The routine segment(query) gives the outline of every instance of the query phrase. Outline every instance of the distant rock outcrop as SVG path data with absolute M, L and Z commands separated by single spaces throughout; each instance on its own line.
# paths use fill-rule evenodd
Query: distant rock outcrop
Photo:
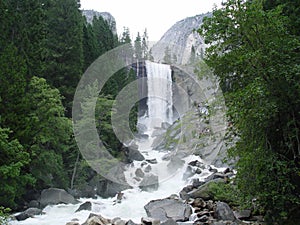
M 94 16 L 99 17 L 101 16 L 103 19 L 107 21 L 110 26 L 113 33 L 116 34 L 117 34 L 116 23 L 116 21 L 114 17 L 108 12 L 99 12 L 92 10 L 82 10 L 82 14 L 86 17 L 88 23 L 92 23 Z
M 203 39 L 197 32 L 200 27 L 202 23 L 203 18 L 212 14 L 208 13 L 207 14 L 203 14 L 192 17 L 189 17 L 178 22 L 170 28 L 156 44 L 152 48 L 152 55 L 155 61 L 160 62 L 165 62 L 165 57 L 167 49 L 170 55 L 169 55 L 171 63 L 183 65 L 186 64 L 190 61 L 192 53 L 199 56 L 203 55 L 205 50 L 206 46 Z

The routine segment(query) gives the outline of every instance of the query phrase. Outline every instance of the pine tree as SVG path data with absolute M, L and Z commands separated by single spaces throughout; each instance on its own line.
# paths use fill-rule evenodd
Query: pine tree
M 47 50 L 47 54 L 45 58 L 46 64 L 46 68 L 44 76 L 51 85 L 59 89 L 64 97 L 64 104 L 67 110 L 68 117 L 71 113 L 72 102 L 74 93 L 83 71 L 83 51 L 82 42 L 83 22 L 80 10 L 79 9 L 79 2 L 76 0 L 66 0 L 62 1 L 58 0 L 52 0 L 54 1 L 49 1 L 45 4 L 47 29 L 47 40 L 46 44 Z

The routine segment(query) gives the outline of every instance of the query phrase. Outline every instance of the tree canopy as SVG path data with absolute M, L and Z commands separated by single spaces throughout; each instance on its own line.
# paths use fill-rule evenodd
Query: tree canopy
M 247 199 L 257 198 L 262 210 L 266 213 L 267 220 L 271 225 L 276 221 L 282 225 L 286 219 L 291 219 L 299 209 L 300 179 L 300 144 L 299 140 L 300 116 L 300 66 L 299 35 L 294 28 L 298 26 L 299 19 L 295 19 L 295 15 L 299 10 L 299 1 L 227 0 L 220 9 L 214 9 L 212 17 L 204 19 L 204 23 L 198 31 L 205 37 L 205 41 L 209 46 L 206 52 L 206 61 L 220 81 L 228 110 L 227 114 L 230 126 L 228 134 L 229 142 L 234 140 L 235 144 L 231 151 L 231 155 L 238 158 L 237 169 L 237 183 Z

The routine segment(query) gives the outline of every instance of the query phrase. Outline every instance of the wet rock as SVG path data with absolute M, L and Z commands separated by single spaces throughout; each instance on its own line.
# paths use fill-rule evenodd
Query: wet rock
M 92 205 L 92 203 L 88 201 L 84 203 L 79 206 L 79 208 L 74 212 L 80 212 L 78 211 L 86 210 L 91 211 Z
M 136 169 L 135 174 L 137 177 L 143 178 L 145 174 L 144 173 L 141 168 L 137 168 L 139 169 Z
M 143 191 L 147 191 L 156 190 L 158 189 L 159 183 L 158 176 L 157 176 L 153 174 L 146 174 L 143 179 L 140 183 L 139 186 Z
M 141 224 L 148 225 L 159 225 L 160 223 L 160 221 L 156 219 L 148 217 L 142 217 L 141 222 L 143 223 Z
M 232 210 L 231 209 L 228 205 L 227 203 L 221 202 L 217 202 L 216 207 L 215 213 L 215 217 L 219 220 L 223 220 L 234 221 L 235 219 L 235 217 Z
M 144 172 L 148 173 L 149 172 L 152 170 L 152 167 L 149 165 L 145 167 Z
M 178 200 L 172 199 L 167 199 L 152 200 L 146 205 L 144 207 L 148 216 L 155 219 L 159 220 L 163 222 L 167 221 L 168 219 L 172 219 L 176 221 L 188 221 L 189 217 L 192 213 L 192 209 L 189 205 Z
M 105 218 L 100 215 L 99 215 L 92 213 L 91 213 L 88 218 L 82 225 L 106 225 L 111 224 L 111 220 Z
M 77 222 L 74 221 L 66 223 L 66 225 L 81 225 Z
M 55 188 L 48 188 L 50 189 L 46 189 L 41 192 L 40 203 L 41 206 L 43 207 L 49 205 L 54 205 L 62 203 L 69 204 L 76 204 L 77 202 L 74 197 L 65 191 L 66 190 Z
M 125 225 L 139 225 L 135 223 L 131 220 L 128 220 L 130 221 L 127 221 Z
M 201 216 L 198 220 L 197 218 L 196 222 L 200 221 L 198 222 L 207 222 L 209 219 L 210 218 L 206 215 Z
M 187 185 L 189 186 L 184 187 L 179 193 L 180 198 L 184 200 L 185 200 L 189 199 L 189 195 L 187 193 L 192 191 L 194 189 L 192 185 Z
M 125 225 L 126 223 L 127 222 L 118 217 L 117 217 L 115 218 L 111 221 L 112 225 Z
M 188 165 L 200 168 L 201 169 L 205 169 L 205 165 L 201 162 L 197 160 L 193 161 L 192 161 L 188 163 Z
M 146 159 L 147 162 L 151 164 L 157 164 L 157 162 L 158 164 L 157 159 Z
M 145 160 L 144 156 L 136 149 L 130 147 L 126 149 L 125 152 L 125 153 L 127 157 L 129 162 L 136 161 L 141 161 Z
M 15 215 L 16 220 L 20 221 L 25 220 L 28 218 L 34 217 L 35 215 L 39 215 L 43 214 L 41 209 L 35 208 L 28 208 L 27 210 L 21 213 L 16 216 Z

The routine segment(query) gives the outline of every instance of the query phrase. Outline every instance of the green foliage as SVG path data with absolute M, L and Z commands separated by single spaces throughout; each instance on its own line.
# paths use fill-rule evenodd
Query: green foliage
M 213 182 L 209 184 L 209 189 L 210 195 L 214 197 L 212 198 L 216 201 L 222 201 L 227 203 L 232 206 L 246 207 L 250 207 L 251 199 L 248 200 L 248 201 L 243 198 L 243 196 L 237 186 L 231 183 L 225 183 L 221 182 L 215 183 L 217 182 Z
M 300 178 L 299 173 L 300 144 L 299 140 L 300 116 L 299 100 L 300 96 L 300 70 L 299 65 L 300 59 L 299 52 L 300 40 L 289 29 L 290 19 L 282 13 L 285 6 L 280 5 L 269 10 L 265 10 L 263 6 L 264 1 L 257 0 L 253 1 L 230 0 L 223 4 L 223 8 L 214 11 L 212 18 L 206 18 L 200 32 L 205 38 L 206 43 L 210 45 L 206 53 L 206 62 L 218 77 L 223 91 L 228 110 L 227 115 L 231 125 L 228 135 L 230 141 L 237 140 L 236 144 L 230 151 L 231 155 L 239 159 L 237 165 L 238 169 L 237 180 L 238 187 L 247 198 L 257 198 L 261 207 L 266 211 L 270 224 L 277 220 L 281 223 L 290 216 L 295 209 L 299 209 Z
M 67 180 L 63 165 L 62 154 L 68 150 L 72 133 L 72 125 L 70 120 L 64 116 L 64 108 L 62 104 L 60 92 L 56 89 L 53 89 L 47 84 L 45 79 L 41 78 L 33 77 L 29 85 L 26 100 L 32 104 L 30 110 L 30 112 L 26 118 L 27 125 L 24 129 L 22 135 L 30 150 L 32 161 L 30 168 L 31 173 L 38 179 L 38 187 L 56 186 L 65 187 Z
M 25 173 L 22 169 L 30 163 L 30 158 L 28 153 L 24 149 L 22 145 L 16 140 L 9 140 L 9 134 L 12 132 L 8 129 L 4 129 L 0 127 L 0 179 L 2 184 L 0 187 L 0 206 L 15 208 L 15 201 L 19 200 L 23 193 L 24 195 L 26 184 L 31 184 L 35 181 L 30 174 Z
M 79 9 L 79 4 L 77 0 L 67 0 L 63 1 L 57 0 L 47 1 L 44 5 L 46 17 L 45 18 L 47 38 L 45 44 L 47 50 L 44 57 L 46 65 L 45 71 L 41 76 L 47 79 L 50 84 L 59 90 L 64 97 L 63 103 L 67 110 L 67 115 L 70 116 L 71 112 L 72 102 L 74 93 L 83 71 L 83 22 L 81 13 Z
M 10 213 L 11 209 L 0 206 L 0 224 L 3 225 L 8 225 L 9 211 Z

